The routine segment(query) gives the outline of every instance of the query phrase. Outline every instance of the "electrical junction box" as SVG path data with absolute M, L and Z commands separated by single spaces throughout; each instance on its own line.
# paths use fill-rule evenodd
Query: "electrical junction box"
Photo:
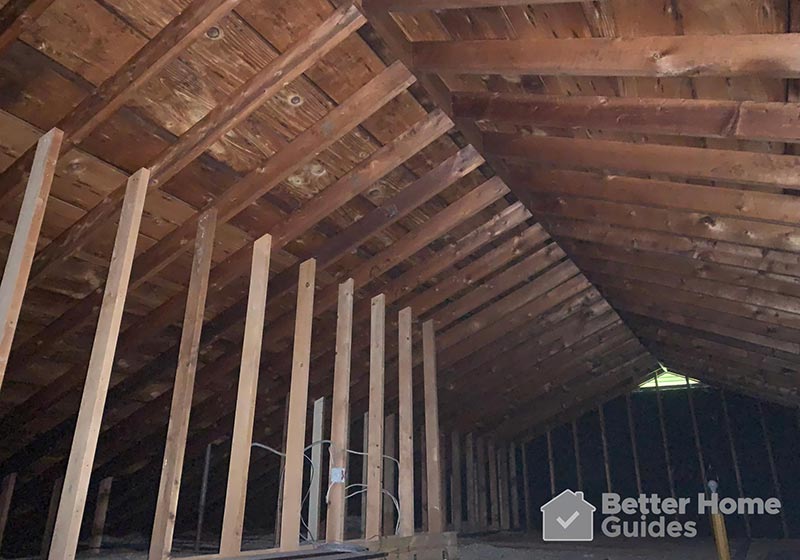
M 345 468 L 332 468 L 330 471 L 330 483 L 332 484 L 341 483 L 345 483 Z

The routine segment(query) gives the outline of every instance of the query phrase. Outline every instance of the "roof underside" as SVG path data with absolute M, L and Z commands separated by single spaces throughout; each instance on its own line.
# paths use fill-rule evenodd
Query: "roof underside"
M 302 72 L 266 99 L 234 96 L 248 80 L 268 79 L 284 52 L 326 26 L 336 7 L 326 0 L 205 0 L 231 12 L 216 23 L 195 19 L 199 37 L 177 54 L 171 41 L 148 60 L 156 71 L 129 91 L 123 106 L 96 120 L 103 102 L 91 94 L 130 76 L 130 59 L 191 4 L 186 0 L 56 0 L 12 42 L 0 42 L 0 167 L 10 167 L 0 178 L 0 252 L 7 253 L 21 198 L 12 174 L 22 154 L 53 125 L 64 128 L 74 145 L 61 157 L 0 403 L 0 462 L 27 481 L 54 479 L 63 473 L 110 254 L 116 216 L 96 220 L 98 205 L 143 165 L 158 169 L 162 180 L 149 192 L 95 467 L 97 474 L 129 474 L 157 480 L 192 256 L 190 248 L 198 211 L 216 205 L 221 208 L 187 456 L 199 456 L 207 444 L 230 434 L 241 345 L 251 242 L 269 231 L 274 241 L 255 437 L 279 444 L 290 368 L 297 265 L 309 257 L 318 258 L 311 397 L 330 394 L 337 284 L 352 276 L 356 287 L 353 415 L 366 409 L 370 297 L 385 292 L 389 306 L 387 397 L 395 396 L 396 311 L 410 305 L 416 318 L 436 320 L 443 429 L 491 431 L 508 439 L 592 407 L 638 385 L 661 362 L 677 372 L 786 404 L 797 405 L 800 304 L 798 165 L 794 152 L 800 129 L 794 79 L 800 70 L 778 46 L 725 47 L 736 69 L 716 68 L 708 45 L 583 44 L 580 38 L 781 34 L 793 29 L 791 1 L 664 2 L 608 1 L 523 6 L 519 2 L 437 1 L 441 10 L 386 14 L 401 4 L 378 0 L 368 6 L 370 24 L 344 5 L 336 15 L 343 31 L 315 38 L 309 50 L 282 69 Z M 200 156 L 177 157 L 175 145 L 196 147 Z M 693 58 L 691 68 L 669 63 L 672 53 Z M 522 58 L 494 49 L 500 43 L 527 54 Z M 610 97 L 643 102 L 616 109 Z M 729 101 L 780 102 L 765 108 Z M 508 4 L 502 7 L 451 9 L 484 4 Z M 699 99 L 729 102 L 698 107 Z

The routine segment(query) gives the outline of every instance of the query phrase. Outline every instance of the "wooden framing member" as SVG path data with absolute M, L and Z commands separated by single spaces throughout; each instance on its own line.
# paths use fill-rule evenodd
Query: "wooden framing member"
M 520 518 L 520 508 L 519 483 L 517 469 L 517 461 L 516 444 L 512 441 L 508 447 L 509 453 L 508 457 L 509 465 L 510 506 L 511 510 L 511 518 L 510 516 L 511 529 L 517 529 L 521 527 Z
M 9 517 L 11 505 L 16 484 L 17 473 L 10 473 L 4 477 L 0 486 L 0 549 L 2 548 L 3 540 Z
M 288 411 L 287 426 L 286 464 L 284 469 L 280 541 L 280 550 L 294 550 L 299 548 L 300 534 L 300 522 L 302 511 L 304 460 L 312 329 L 314 313 L 314 303 L 316 268 L 316 260 L 310 259 L 300 266 L 298 284 L 292 372 Z
M 49 550 L 51 543 L 61 494 L 63 487 L 63 477 L 60 477 L 54 481 L 49 503 L 48 512 L 45 524 L 41 546 L 40 558 L 45 559 L 48 557 Z M 0 539 L 0 546 L 3 544 Z
M 612 482 L 607 434 L 606 429 L 606 425 L 603 404 L 598 405 L 598 412 L 600 427 L 602 448 L 605 480 L 606 484 L 606 493 L 612 493 Z
M 110 497 L 113 481 L 113 477 L 106 477 L 100 481 L 98 488 L 97 499 L 95 505 L 95 509 L 89 543 L 89 548 L 97 552 L 102 546 L 106 519 L 109 505 Z
M 429 41 L 414 42 L 411 46 L 412 68 L 417 73 L 437 73 L 523 75 L 619 76 L 665 77 L 693 76 L 754 76 L 784 78 L 800 78 L 800 62 L 789 54 L 800 47 L 800 33 L 777 34 L 664 36 L 631 37 L 624 41 L 608 38 Z
M 498 447 L 495 459 L 497 461 L 498 469 L 499 512 L 500 514 L 500 530 L 505 531 L 510 530 L 510 500 L 508 448 L 504 445 Z
M 76 553 L 80 529 L 113 363 L 139 230 L 149 178 L 149 170 L 141 169 L 129 178 L 124 199 L 95 336 L 69 458 L 49 556 L 50 560 L 72 560 Z
M 199 552 L 201 540 L 202 540 L 205 514 L 209 481 L 211 462 L 212 458 L 213 442 L 206 445 L 204 457 L 201 485 L 198 501 L 197 520 L 195 538 L 195 553 Z
M 0 10 L 0 53 L 2 53 L 10 47 L 15 41 L 55 0 L 9 0 Z
M 465 436 L 465 457 L 466 479 L 467 517 L 467 527 L 469 531 L 473 532 L 477 530 L 478 521 L 476 462 L 476 455 L 474 434 L 470 432 Z
M 736 480 L 738 496 L 741 498 L 745 498 L 742 481 L 741 473 L 738 460 L 738 456 L 732 430 L 731 429 L 727 400 L 723 389 L 719 391 L 723 415 L 723 420 L 730 451 L 732 463 Z M 749 515 L 745 510 L 742 514 L 748 539 L 752 537 L 752 534 Z
M 251 449 L 262 341 L 263 337 L 272 240 L 271 236 L 265 235 L 256 241 L 253 246 L 251 274 L 243 346 L 230 455 L 230 460 L 220 545 L 220 554 L 238 554 L 241 550 L 241 544 L 247 488 L 247 483 Z
M 576 481 L 578 490 L 583 490 L 583 476 L 581 464 L 581 459 L 577 421 L 576 419 L 571 422 L 571 429 L 572 433 L 574 457 L 576 462 Z
M 440 443 L 438 390 L 437 384 L 436 347 L 436 338 L 433 321 L 427 321 L 422 325 L 423 343 L 423 358 L 426 446 L 426 471 L 427 477 L 429 533 L 440 533 L 444 531 L 444 513 L 442 497 L 442 471 Z
M 421 514 L 420 532 L 424 533 L 428 533 L 428 499 L 427 482 L 426 435 L 424 426 L 418 430 L 419 454 L 418 453 L 419 464 L 420 488 L 420 506 Z
M 396 12 L 415 12 L 496 7 L 517 6 L 541 4 L 574 3 L 581 0 L 364 0 L 365 11 L 377 13 L 381 11 L 389 13 Z
M 451 492 L 450 496 L 451 512 L 451 522 L 453 531 L 457 533 L 462 530 L 463 513 L 462 512 L 463 495 L 462 474 L 462 468 L 461 437 L 459 433 L 455 431 L 451 433 L 450 441 L 451 445 L 451 474 L 450 478 L 451 482 Z
M 197 233 L 187 299 L 168 425 L 165 450 L 149 552 L 149 560 L 162 560 L 168 558 L 171 552 L 186 444 L 187 440 L 195 377 L 199 354 L 200 340 L 204 316 L 209 277 L 213 254 L 217 214 L 213 211 L 201 217 Z
M 640 496 L 643 492 L 640 467 L 636 434 L 636 428 L 634 419 L 631 408 L 631 403 L 630 394 L 626 394 L 625 398 L 626 406 L 626 410 L 632 454 L 636 483 L 637 491 Z
M 527 455 L 527 444 L 525 443 L 520 444 L 522 456 L 523 487 L 525 514 L 525 530 L 529 533 L 533 527 L 533 508 L 530 484 L 530 478 Z
M 0 387 L 1 389 L 4 377 L 34 256 L 62 142 L 63 134 L 61 130 L 54 128 L 40 138 L 37 144 L 35 155 L 5 266 L 0 287 Z M 19 3 L 12 0 L 6 7 Z
M 325 398 L 321 397 L 314 402 L 313 412 L 311 461 L 312 471 L 309 491 L 308 522 L 308 532 L 307 537 L 312 543 L 320 539 L 320 523 L 322 503 L 323 455 L 323 447 L 321 443 L 324 439 Z
M 783 503 L 781 484 L 779 479 L 774 456 L 773 448 L 769 432 L 763 410 L 763 406 L 760 400 L 756 400 L 762 434 L 764 441 L 774 490 L 776 498 Z M 784 508 L 780 508 L 780 513 L 783 536 L 785 539 L 789 537 L 789 532 L 785 514 Z
M 499 486 L 498 459 L 498 452 L 494 440 L 487 440 L 487 453 L 489 464 L 488 468 L 489 484 L 489 529 L 497 531 L 500 527 L 500 507 Z
M 487 449 L 486 440 L 482 437 L 476 438 L 476 445 L 477 451 L 476 455 L 477 467 L 477 487 L 478 499 L 477 504 L 478 520 L 477 529 L 480 531 L 486 531 L 489 527 L 487 495 Z
M 382 491 L 384 404 L 385 351 L 385 296 L 381 294 L 371 299 L 370 356 L 369 414 L 368 460 L 367 478 L 365 540 L 379 539 L 381 535 Z
M 384 460 L 383 487 L 390 493 L 396 496 L 397 474 L 398 472 L 397 465 L 392 459 L 398 460 L 397 445 L 397 436 L 398 432 L 397 421 L 397 416 L 394 414 L 388 414 L 385 419 L 384 432 Z M 395 513 L 396 514 L 394 502 L 390 499 L 383 499 L 383 524 L 384 534 L 389 537 L 396 534 L 395 528 L 397 524 Z
M 353 278 L 339 284 L 339 291 L 336 333 L 336 351 L 334 367 L 331 427 L 331 450 L 329 498 L 326 517 L 326 542 L 342 542 L 344 538 L 344 525 L 346 509 L 345 498 L 346 477 L 348 458 L 350 414 L 350 386 L 353 310 L 354 286 Z
M 555 481 L 554 462 L 552 440 L 551 430 L 548 429 L 546 433 L 547 454 L 549 469 L 549 477 L 551 497 L 555 497 L 556 487 Z
M 662 394 L 658 382 L 657 374 L 655 378 L 656 398 L 660 432 L 665 461 L 671 498 L 676 498 L 676 491 L 674 478 L 674 474 L 668 442 L 668 437 L 666 429 L 666 425 L 663 408 Z
M 701 477 L 701 481 L 704 489 L 708 489 L 708 481 L 702 445 L 697 419 L 691 385 L 687 375 L 685 378 L 685 390 L 688 401 L 693 434 L 693 438 L 696 450 Z
M 360 508 L 360 525 L 361 535 L 363 536 L 366 530 L 367 504 L 367 495 L 366 490 L 368 482 L 369 440 L 369 412 L 363 414 L 362 421 L 362 438 L 361 471 L 362 479 L 361 479 Z

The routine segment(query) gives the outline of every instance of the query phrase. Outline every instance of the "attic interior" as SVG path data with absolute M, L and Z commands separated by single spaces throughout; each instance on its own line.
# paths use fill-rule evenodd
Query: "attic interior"
M 800 558 L 800 174 L 800 3 L 796 0 L 528 0 L 0 0 L 0 479 L 0 555 L 4 558 L 291 558 L 437 560 L 484 558 L 706 558 L 760 560 Z M 605 511 L 611 495 L 691 500 L 685 512 Z M 760 511 L 697 511 L 702 500 L 771 502 Z M 658 522 L 682 534 L 658 534 Z

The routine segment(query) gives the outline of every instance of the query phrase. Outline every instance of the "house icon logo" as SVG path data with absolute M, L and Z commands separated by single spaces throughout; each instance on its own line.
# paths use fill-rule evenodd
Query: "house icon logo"
M 543 541 L 592 541 L 594 525 L 593 519 L 596 508 L 584 499 L 584 492 L 574 492 L 568 489 L 551 499 L 541 507 L 543 523 Z

